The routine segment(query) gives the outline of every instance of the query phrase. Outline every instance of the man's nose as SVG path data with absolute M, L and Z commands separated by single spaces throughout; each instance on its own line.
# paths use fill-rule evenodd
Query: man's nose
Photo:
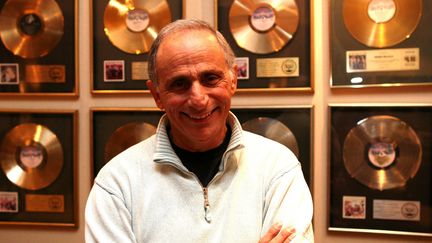
M 201 106 L 202 106 L 206 105 L 208 101 L 208 97 L 206 87 L 205 87 L 198 81 L 194 81 L 191 86 L 190 89 L 190 95 L 189 102 L 194 106 L 197 108 Z

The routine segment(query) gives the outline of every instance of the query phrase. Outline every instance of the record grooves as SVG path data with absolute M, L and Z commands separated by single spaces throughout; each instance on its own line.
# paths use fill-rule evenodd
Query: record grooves
M 368 117 L 358 122 L 356 126 L 350 130 L 345 139 L 343 146 L 343 161 L 346 169 L 350 176 L 371 189 L 384 190 L 405 186 L 406 182 L 415 176 L 420 166 L 422 157 L 422 146 L 419 138 L 413 129 L 406 123 L 395 117 L 382 115 Z
M 61 144 L 56 135 L 49 129 L 42 125 L 31 123 L 23 123 L 12 128 L 5 136 L 0 147 L 0 155 L 1 169 L 9 180 L 16 185 L 22 188 L 30 190 L 36 190 L 44 188 L 52 184 L 58 177 L 63 167 L 63 149 Z

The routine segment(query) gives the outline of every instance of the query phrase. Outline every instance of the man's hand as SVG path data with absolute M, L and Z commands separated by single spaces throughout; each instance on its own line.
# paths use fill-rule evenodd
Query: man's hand
M 282 230 L 282 224 L 278 223 L 274 223 L 270 228 L 266 234 L 262 237 L 258 243 L 277 243 L 290 242 L 295 236 L 295 229 L 293 228 L 283 228 Z

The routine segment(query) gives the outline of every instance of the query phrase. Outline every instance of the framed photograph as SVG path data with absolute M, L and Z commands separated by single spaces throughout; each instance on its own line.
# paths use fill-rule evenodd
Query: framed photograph
M 238 68 L 237 73 L 237 77 L 239 80 L 242 79 L 249 79 L 249 58 L 247 57 L 237 57 L 235 60 Z
M 265 2 L 261 1 L 229 0 L 218 0 L 217 5 L 217 28 L 224 35 L 237 57 L 248 57 L 249 68 L 248 77 L 240 76 L 238 84 L 239 91 L 312 91 L 313 87 L 312 76 L 311 26 L 312 20 L 311 11 L 313 2 L 304 0 L 276 1 Z
M 3 64 L 0 64 L 0 75 L 1 73 L 0 81 L 0 85 L 15 85 L 19 84 L 19 67 L 17 63 L 7 63 Z
M 155 108 L 144 108 L 140 109 L 134 108 L 91 108 L 91 144 L 92 150 L 91 161 L 93 161 L 93 168 L 92 170 L 93 178 L 95 178 L 101 168 L 114 157 L 122 151 L 139 142 L 155 134 L 157 126 L 161 117 L 165 113 Z
M 91 47 L 92 54 L 90 62 L 93 70 L 92 75 L 91 89 L 93 94 L 139 93 L 149 93 L 145 83 L 148 79 L 147 54 L 155 37 L 154 34 L 158 32 L 166 25 L 175 20 L 182 18 L 183 14 L 183 1 L 170 0 L 160 1 L 161 3 L 156 5 L 151 1 L 133 1 L 126 4 L 127 1 L 101 0 L 89 0 L 91 15 L 90 21 L 92 42 Z
M 432 19 L 432 14 L 430 10 L 432 6 L 432 2 L 418 0 L 412 1 L 378 0 L 354 2 L 347 0 L 331 0 L 331 33 L 330 31 L 332 68 L 331 88 L 350 88 L 373 87 L 432 85 L 432 51 L 429 44 L 432 38 L 432 34 L 429 30 Z
M 77 114 L 77 110 L 0 110 L 0 165 L 0 225 L 52 226 L 61 227 L 77 227 L 77 165 Z
M 331 105 L 329 110 L 330 114 L 330 152 L 329 231 L 346 231 L 372 233 L 427 236 L 432 237 L 432 173 L 432 106 L 422 105 L 365 106 Z
M 243 129 L 260 135 L 276 141 L 288 147 L 297 157 L 301 163 L 304 176 L 306 181 L 311 189 L 312 190 L 312 164 L 313 159 L 311 146 L 313 142 L 312 139 L 313 134 L 312 130 L 313 118 L 313 107 L 233 107 L 231 110 L 236 116 L 242 125 Z
M 23 96 L 78 96 L 78 29 L 77 19 L 78 11 L 78 0 L 50 0 L 38 2 L 32 1 L 26 4 L 19 1 L 0 0 L 0 19 L 2 23 L 0 27 L 0 54 L 2 58 L 0 62 L 1 77 L 0 82 L 0 95 Z
M 104 62 L 104 81 L 107 82 L 123 82 L 125 81 L 124 74 L 125 73 L 124 66 L 124 61 L 122 60 L 107 60 L 105 61 Z

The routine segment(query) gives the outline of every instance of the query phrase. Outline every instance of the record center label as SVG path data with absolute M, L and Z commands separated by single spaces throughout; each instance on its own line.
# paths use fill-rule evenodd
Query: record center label
M 148 14 L 145 10 L 139 9 L 134 9 L 128 11 L 126 19 L 126 26 L 133 32 L 139 32 L 143 31 L 148 27 L 149 23 L 149 18 Z
M 256 70 L 258 78 L 275 77 L 299 77 L 299 57 L 291 57 L 289 58 L 258 58 L 256 61 Z
M 420 70 L 420 53 L 419 48 L 403 48 L 399 49 L 390 49 L 368 50 L 346 51 L 346 67 L 347 73 L 366 72 L 393 71 L 399 71 Z
M 412 221 L 420 221 L 420 201 L 411 201 L 389 200 L 373 200 L 373 218 L 376 219 L 397 220 Z
M 263 6 L 256 9 L 252 14 L 251 19 L 251 23 L 252 27 L 258 31 L 263 32 L 267 31 L 271 28 L 272 28 L 276 21 L 275 14 L 272 8 Z
M 376 24 L 383 23 L 390 21 L 394 16 L 396 12 L 396 6 L 394 1 L 392 0 L 373 0 L 369 3 L 368 8 L 368 15 Z

